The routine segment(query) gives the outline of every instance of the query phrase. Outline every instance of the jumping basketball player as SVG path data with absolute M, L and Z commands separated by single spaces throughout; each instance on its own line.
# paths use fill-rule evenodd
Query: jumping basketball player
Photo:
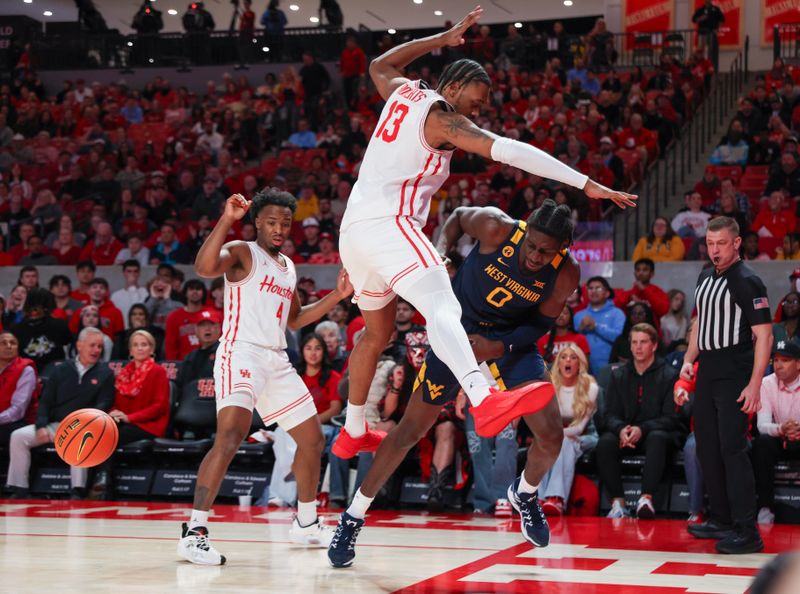
M 292 195 L 272 188 L 257 193 L 251 203 L 239 194 L 228 197 L 222 217 L 197 254 L 194 270 L 203 278 L 215 278 L 224 274 L 225 284 L 223 334 L 218 348 L 214 371 L 217 412 L 217 431 L 214 445 L 205 457 L 198 471 L 193 508 L 189 522 L 183 524 L 177 555 L 193 563 L 209 565 L 225 564 L 225 558 L 209 544 L 207 527 L 208 514 L 228 466 L 250 429 L 255 407 L 266 425 L 277 422 L 298 444 L 292 469 L 297 481 L 298 510 L 288 535 L 295 544 L 328 547 L 332 534 L 330 528 L 324 527 L 317 517 L 316 498 L 321 458 L 325 443 L 311 394 L 290 363 L 286 351 L 285 333 L 287 326 L 296 330 L 316 321 L 352 292 L 346 272 L 340 271 L 336 290 L 312 305 L 301 307 L 296 290 L 296 275 L 293 263 L 278 251 L 290 232 L 296 201 Z M 257 231 L 257 241 L 224 242 L 234 222 L 243 218 L 250 209 Z
M 464 43 L 463 32 L 479 19 L 482 11 L 479 6 L 449 31 L 400 45 L 371 62 L 370 75 L 386 104 L 370 141 L 344 215 L 341 229 L 340 256 L 355 288 L 354 298 L 364 315 L 366 330 L 350 357 L 350 386 L 345 426 L 334 445 L 334 454 L 347 459 L 360 451 L 375 451 L 382 437 L 366 428 L 364 406 L 378 359 L 393 330 L 397 295 L 412 303 L 426 319 L 430 344 L 437 357 L 451 370 L 471 402 L 477 433 L 490 438 L 518 417 L 536 412 L 550 401 L 553 386 L 535 383 L 502 393 L 492 391 L 481 372 L 460 319 L 461 309 L 439 254 L 421 230 L 427 219 L 430 199 L 448 177 L 452 151 L 459 148 L 583 190 L 589 198 L 611 200 L 621 207 L 634 206 L 636 197 L 607 189 L 531 145 L 499 137 L 474 125 L 467 116 L 477 114 L 488 102 L 491 80 L 481 65 L 471 60 L 459 60 L 449 65 L 442 74 L 437 91 L 429 90 L 422 81 L 412 81 L 402 76 L 401 69 L 426 53 L 445 46 L 458 46 Z
M 520 387 L 545 378 L 544 363 L 535 346 L 537 340 L 551 329 L 567 300 L 579 284 L 580 268 L 567 249 L 572 242 L 573 226 L 570 209 L 547 199 L 526 222 L 514 220 L 497 208 L 457 208 L 444 224 L 438 247 L 441 254 L 448 254 L 464 233 L 478 240 L 453 280 L 454 292 L 463 308 L 462 324 L 468 334 L 478 361 L 484 361 L 499 386 Z M 348 567 L 355 556 L 354 546 L 370 502 L 413 447 L 429 430 L 436 420 L 443 405 L 458 396 L 459 381 L 433 351 L 429 351 L 424 365 L 418 375 L 410 402 L 401 420 L 377 449 L 374 462 L 349 507 L 342 515 L 328 553 L 330 563 L 335 567 Z M 543 547 L 549 544 L 549 526 L 538 502 L 537 489 L 542 478 L 558 457 L 563 441 L 562 421 L 558 403 L 552 390 L 549 403 L 539 411 L 524 417 L 534 436 L 524 471 L 508 489 L 508 499 L 521 517 L 521 534 L 534 546 Z

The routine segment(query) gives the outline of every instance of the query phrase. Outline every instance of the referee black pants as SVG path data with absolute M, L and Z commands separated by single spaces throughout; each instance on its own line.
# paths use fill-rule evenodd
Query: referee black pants
M 753 469 L 748 451 L 748 417 L 741 409 L 743 403 L 736 402 L 750 378 L 753 364 L 753 348 L 745 350 L 730 348 L 716 351 L 701 351 L 697 373 L 696 394 L 694 408 L 694 416 L 697 453 L 703 473 L 709 498 L 711 518 L 721 523 L 734 525 L 739 529 L 751 530 L 755 528 L 756 516 L 756 490 Z

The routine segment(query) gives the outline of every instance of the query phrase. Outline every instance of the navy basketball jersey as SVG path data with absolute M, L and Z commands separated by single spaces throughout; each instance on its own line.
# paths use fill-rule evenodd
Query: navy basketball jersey
M 531 317 L 531 309 L 546 299 L 551 292 L 560 269 L 569 257 L 567 248 L 556 254 L 552 262 L 535 273 L 525 272 L 520 268 L 519 253 L 525 233 L 526 225 L 525 221 L 517 221 L 516 225 L 504 243 L 493 252 L 485 254 L 480 253 L 480 243 L 476 244 L 463 263 L 453 282 L 454 291 L 462 307 L 462 322 L 468 333 L 479 332 L 485 335 L 502 334 L 526 322 Z

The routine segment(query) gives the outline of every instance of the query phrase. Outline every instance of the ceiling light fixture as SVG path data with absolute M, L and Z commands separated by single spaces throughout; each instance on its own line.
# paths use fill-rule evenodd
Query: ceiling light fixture
M 423 0 L 413 0 L 414 3 L 418 5 L 422 4 L 423 2 Z
M 315 23 L 319 23 L 319 18 L 315 16 L 313 16 L 309 18 L 310 22 Z
M 442 16 L 443 14 L 444 13 L 440 10 L 435 10 L 434 13 L 435 16 Z
M 32 0 L 24 0 L 24 3 L 29 4 L 30 4 L 34 1 Z
M 573 6 L 573 0 L 564 0 L 563 5 L 569 7 Z
M 170 9 L 167 11 L 169 15 L 174 16 L 178 14 L 178 11 L 175 9 Z
M 266 46 L 262 47 L 262 52 L 266 52 L 265 53 L 270 51 L 270 48 Z
M 396 32 L 397 31 L 393 28 L 389 28 L 387 32 L 391 35 L 395 34 Z
M 289 9 L 292 11 L 299 11 L 300 7 L 296 4 L 291 4 L 290 6 L 289 4 Z
M 46 10 L 43 12 L 43 16 L 49 17 L 53 15 L 52 11 Z
M 514 25 L 515 28 L 520 29 L 523 27 L 523 26 L 521 22 L 515 22 Z

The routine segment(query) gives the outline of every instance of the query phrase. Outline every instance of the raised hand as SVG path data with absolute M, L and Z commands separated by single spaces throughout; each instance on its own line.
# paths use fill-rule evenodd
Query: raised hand
M 354 288 L 349 278 L 349 276 L 346 270 L 343 268 L 338 272 L 337 283 L 337 290 L 342 300 L 350 296 L 353 292 Z
M 483 10 L 480 6 L 476 6 L 473 10 L 466 15 L 463 19 L 449 30 L 443 34 L 443 40 L 447 46 L 456 47 L 464 44 L 465 40 L 463 36 L 465 31 L 480 19 Z
M 235 221 L 242 219 L 249 209 L 251 202 L 249 201 L 240 194 L 232 194 L 227 200 L 224 208 L 223 217 L 227 217 Z
M 615 203 L 618 207 L 624 209 L 629 206 L 636 207 L 636 200 L 638 200 L 638 196 L 610 189 L 589 179 L 584 188 L 586 196 L 593 199 L 605 199 L 610 200 Z

